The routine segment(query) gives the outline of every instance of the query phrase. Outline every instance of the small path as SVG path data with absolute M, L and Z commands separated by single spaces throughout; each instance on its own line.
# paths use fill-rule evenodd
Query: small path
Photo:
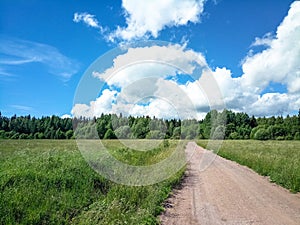
M 287 190 L 273 183 L 270 183 L 267 178 L 259 175 L 250 169 L 246 167 L 220 157 L 198 146 L 193 141 L 187 144 L 186 152 L 189 162 L 186 179 L 184 180 L 182 188 L 174 191 L 173 195 L 167 200 L 167 207 L 165 212 L 160 217 L 162 225 L 190 225 L 194 224 L 207 225 L 221 225 L 225 224 L 236 225 L 259 225 L 300 225 L 300 194 L 292 194 Z M 206 169 L 200 171 L 199 164 L 203 158 L 211 158 L 215 158 Z

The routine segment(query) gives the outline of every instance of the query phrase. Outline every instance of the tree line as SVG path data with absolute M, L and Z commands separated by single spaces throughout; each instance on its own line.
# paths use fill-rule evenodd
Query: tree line
M 274 140 L 300 140 L 300 109 L 298 115 L 282 117 L 284 116 L 260 117 L 257 118 L 241 112 L 233 112 L 229 110 L 224 110 L 220 112 L 213 110 L 208 112 L 203 120 L 187 119 L 183 120 L 177 119 L 161 119 L 147 116 L 137 117 L 130 116 L 126 117 L 114 114 L 103 114 L 99 117 L 89 118 L 61 118 L 57 116 L 50 116 L 39 118 L 28 116 L 15 116 L 10 117 L 2 116 L 0 111 L 0 138 L 5 139 L 72 139 L 76 138 L 99 139 L 134 139 L 132 138 L 143 139 L 145 138 L 152 139 L 241 139 Z

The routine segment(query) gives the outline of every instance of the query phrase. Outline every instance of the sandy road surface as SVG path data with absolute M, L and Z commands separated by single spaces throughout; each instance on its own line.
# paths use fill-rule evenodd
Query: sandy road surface
M 207 225 L 232 224 L 240 225 L 247 224 L 280 225 L 290 225 L 288 224 L 300 225 L 300 194 L 293 194 L 283 188 L 269 182 L 267 178 L 261 176 L 249 169 L 236 163 L 214 155 L 200 147 L 197 147 L 195 143 L 191 142 L 187 146 L 186 153 L 190 160 L 186 178 L 181 189 L 175 190 L 173 196 L 169 198 L 166 204 L 166 211 L 160 217 L 162 224 L 176 224 L 180 225 L 191 224 Z M 213 163 L 202 172 L 199 168 L 199 163 L 204 155 L 215 157 Z

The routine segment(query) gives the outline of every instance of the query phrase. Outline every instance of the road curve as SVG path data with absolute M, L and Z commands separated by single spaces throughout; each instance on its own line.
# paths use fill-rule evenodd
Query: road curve
M 198 146 L 193 142 L 189 142 L 186 148 L 186 153 L 189 160 L 187 175 L 181 188 L 175 191 L 165 204 L 167 210 L 160 216 L 161 224 L 166 225 L 172 224 L 185 225 L 197 224 L 204 225 L 221 225 L 225 224 L 236 225 L 298 225 L 300 224 L 300 194 L 292 194 L 287 190 L 273 183 L 270 183 L 267 178 L 259 175 L 250 169 L 246 167 L 220 157 Z M 210 165 L 204 170 L 199 169 L 199 164 L 203 158 L 210 158 L 215 158 Z

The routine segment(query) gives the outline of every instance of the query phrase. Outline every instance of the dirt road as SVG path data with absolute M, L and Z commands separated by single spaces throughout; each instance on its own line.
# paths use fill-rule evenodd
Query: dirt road
M 274 225 L 287 225 L 291 224 L 300 225 L 300 195 L 291 193 L 287 190 L 274 184 L 269 182 L 267 178 L 261 176 L 249 169 L 234 162 L 227 160 L 215 155 L 201 147 L 197 147 L 195 143 L 191 142 L 187 146 L 186 153 L 190 160 L 186 178 L 181 189 L 175 190 L 173 194 L 166 203 L 166 211 L 160 217 L 162 224 L 174 224 L 183 225 L 187 224 L 214 225 L 224 224 L 237 225 L 251 224 Z M 212 163 L 207 168 L 202 171 L 199 168 L 199 163 L 205 156 L 209 156 L 205 158 L 215 157 Z

